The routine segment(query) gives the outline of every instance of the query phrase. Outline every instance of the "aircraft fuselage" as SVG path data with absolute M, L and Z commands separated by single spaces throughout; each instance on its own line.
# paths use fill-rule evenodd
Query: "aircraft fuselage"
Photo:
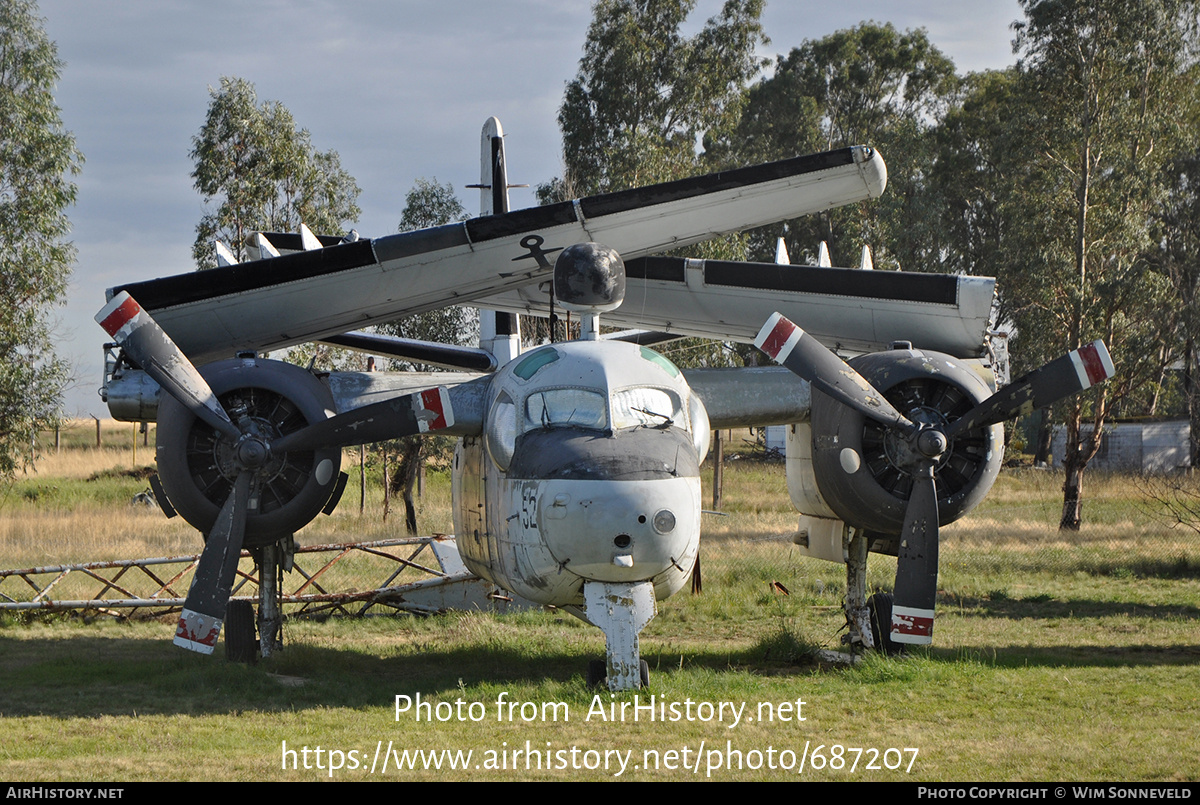
M 453 474 L 455 528 L 460 553 L 471 572 L 539 604 L 582 606 L 585 582 L 652 582 L 656 599 L 663 600 L 681 588 L 691 572 L 698 551 L 700 520 L 699 463 L 707 449 L 708 419 L 677 368 L 652 350 L 617 342 L 581 341 L 547 345 L 522 355 L 498 372 L 491 384 L 483 437 L 463 438 L 456 451 Z

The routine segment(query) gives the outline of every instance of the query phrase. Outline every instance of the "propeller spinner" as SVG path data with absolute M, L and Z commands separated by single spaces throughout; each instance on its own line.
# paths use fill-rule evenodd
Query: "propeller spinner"
M 180 618 L 174 642 L 182 647 L 210 655 L 213 650 L 222 626 L 246 531 L 247 518 L 257 507 L 259 488 L 274 455 L 350 446 L 422 433 L 451 426 L 454 421 L 447 388 L 440 387 L 368 405 L 314 423 L 273 439 L 251 423 L 236 422 L 223 407 L 204 378 L 173 341 L 127 292 L 119 293 L 95 316 L 97 322 L 121 345 L 126 355 L 142 367 L 163 389 L 200 420 L 214 428 L 226 445 L 237 477 L 208 535 Z
M 811 383 L 814 387 L 883 426 L 895 441 L 894 456 L 899 468 L 914 480 L 905 509 L 900 537 L 890 638 L 898 643 L 929 644 L 932 639 L 938 568 L 938 519 L 937 474 L 942 459 L 956 438 L 1048 405 L 1079 392 L 1116 374 L 1106 347 L 1101 340 L 1071 352 L 1018 379 L 981 402 L 952 423 L 928 422 L 914 412 L 902 414 L 854 368 L 778 312 L 766 321 L 754 343 L 776 361 Z

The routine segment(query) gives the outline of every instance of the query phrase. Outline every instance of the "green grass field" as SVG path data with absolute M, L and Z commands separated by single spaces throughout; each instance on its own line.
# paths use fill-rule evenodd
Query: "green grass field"
M 642 651 L 652 668 L 650 689 L 616 696 L 584 688 L 585 663 L 604 652 L 601 633 L 560 612 L 288 622 L 284 653 L 252 667 L 189 654 L 171 646 L 172 624 L 54 616 L 0 620 L 0 775 L 10 780 L 513 780 L 517 779 L 1018 781 L 1023 780 L 1197 781 L 1200 777 L 1200 546 L 1194 531 L 1168 528 L 1146 513 L 1138 483 L 1126 479 L 1090 477 L 1084 529 L 1076 536 L 1057 533 L 1057 479 L 1045 473 L 1006 472 L 980 510 L 944 531 L 935 646 L 904 658 L 873 657 L 856 668 L 822 665 L 813 649 L 839 647 L 841 567 L 799 557 L 785 537 L 795 528 L 779 465 L 730 461 L 723 517 L 705 516 L 704 592 L 673 596 L 642 635 Z M 140 541 L 149 555 L 196 544 L 186 528 L 125 507 L 122 501 L 145 486 L 139 478 L 109 473 L 62 458 L 14 484 L 0 504 L 0 565 L 8 567 L 131 551 Z M 317 523 L 303 541 L 396 534 L 398 518 L 379 524 L 375 497 L 360 520 L 356 494 L 347 493 L 340 512 Z M 427 530 L 439 530 L 445 480 L 432 475 L 420 521 Z M 890 588 L 894 559 L 871 557 L 870 584 Z M 129 464 L 129 443 L 120 454 L 93 460 L 102 465 Z

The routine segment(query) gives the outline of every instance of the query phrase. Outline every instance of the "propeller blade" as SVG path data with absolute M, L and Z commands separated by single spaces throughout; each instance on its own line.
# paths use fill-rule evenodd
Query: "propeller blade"
M 773 359 L 827 394 L 871 419 L 887 426 L 898 427 L 907 432 L 915 430 L 916 426 L 899 412 L 856 371 L 831 351 L 777 311 L 765 323 L 755 339 L 755 345 Z
M 900 541 L 892 611 L 891 638 L 893 642 L 912 644 L 928 644 L 932 642 L 932 636 L 938 572 L 938 544 L 939 534 L 936 486 L 932 462 L 922 463 L 917 470 L 912 493 L 907 505 Z
M 1115 375 L 1115 367 L 1103 341 L 1097 340 L 1091 344 L 1070 352 L 1021 377 L 998 391 L 951 425 L 945 434 L 952 440 L 956 435 L 981 427 L 993 425 L 1046 406 L 1087 389 Z
M 271 444 L 272 452 L 280 454 L 289 452 L 352 446 L 444 429 L 455 424 L 447 387 L 437 387 L 431 389 L 378 402 L 340 414 L 285 436 Z
M 219 514 L 202 553 L 178 623 L 174 643 L 181 647 L 204 654 L 211 654 L 215 647 L 225 615 L 243 543 L 252 471 L 243 471 L 238 476 L 231 492 Z
M 94 318 L 124 350 L 132 358 L 164 389 L 196 416 L 226 436 L 235 440 L 241 436 L 241 432 L 232 422 L 201 375 L 173 341 L 127 292 L 122 291 L 106 304 Z

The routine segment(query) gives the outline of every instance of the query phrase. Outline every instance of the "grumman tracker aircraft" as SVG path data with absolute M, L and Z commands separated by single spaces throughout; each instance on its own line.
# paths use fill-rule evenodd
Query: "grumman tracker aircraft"
M 107 402 L 117 419 L 159 421 L 157 495 L 208 536 L 176 633 L 176 644 L 210 654 L 218 638 L 242 547 L 287 554 L 296 531 L 338 502 L 342 447 L 433 431 L 460 436 L 452 479 L 457 548 L 472 573 L 535 602 L 564 608 L 605 631 L 608 660 L 588 673 L 617 691 L 647 684 L 637 637 L 662 600 L 682 587 L 695 565 L 700 535 L 700 470 L 712 428 L 799 422 L 789 443 L 789 489 L 811 520 L 808 540 L 826 522 L 828 558 L 845 561 L 851 536 L 870 533 L 874 551 L 900 545 L 891 638 L 914 643 L 931 640 L 938 526 L 961 516 L 986 494 L 999 468 L 1001 421 L 1087 387 L 1113 373 L 1102 343 L 1074 352 L 994 394 L 980 377 L 993 279 L 654 257 L 654 252 L 880 195 L 887 179 L 881 156 L 871 148 L 858 147 L 529 210 L 507 212 L 502 140 L 494 118 L 485 126 L 483 183 L 494 213 L 467 222 L 370 240 L 343 242 L 302 234 L 297 253 L 114 288 L 97 319 L 123 348 L 106 382 Z M 609 323 L 652 326 L 666 333 L 755 342 L 786 368 L 684 371 L 638 342 L 653 333 L 598 334 L 601 313 Z M 489 350 L 385 339 L 349 329 L 464 301 L 510 312 L 484 322 Z M 315 338 L 469 370 L 472 374 L 337 373 L 322 375 L 257 354 Z M 511 312 L 537 312 L 554 303 L 581 315 L 582 338 L 521 352 L 513 345 Z M 852 368 L 821 342 L 858 354 Z M 270 236 L 259 241 L 264 252 L 289 239 Z M 807 322 L 803 332 L 775 310 Z

